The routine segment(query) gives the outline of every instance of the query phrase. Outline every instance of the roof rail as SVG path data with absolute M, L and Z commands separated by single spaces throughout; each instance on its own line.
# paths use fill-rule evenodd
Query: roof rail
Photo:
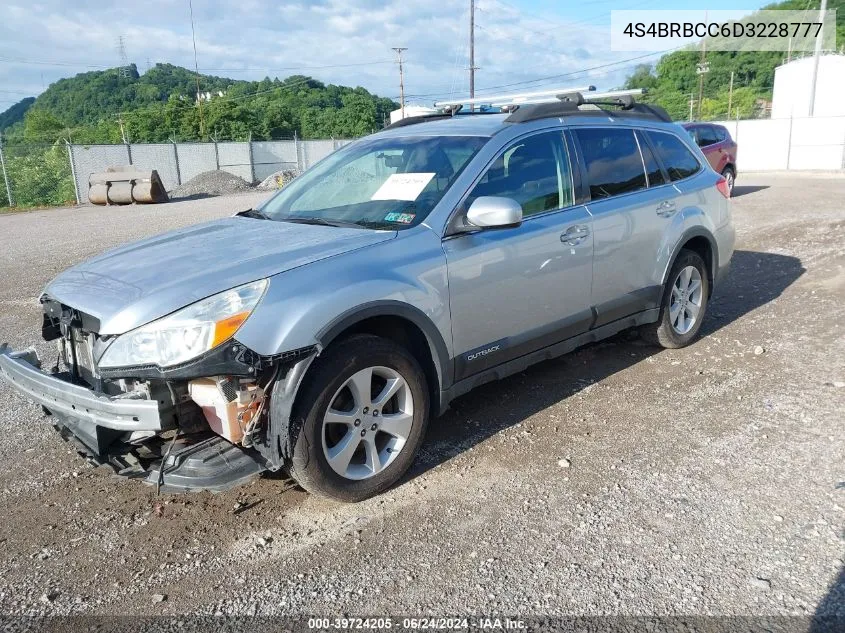
M 671 116 L 660 106 L 635 102 L 634 96 L 646 93 L 644 89 L 632 89 L 604 92 L 578 93 L 574 95 L 562 95 L 557 100 L 548 99 L 531 103 L 513 110 L 511 115 L 505 121 L 509 123 L 518 123 L 558 116 L 567 116 L 576 113 L 580 114 L 622 117 L 652 118 L 665 122 L 672 122 Z M 618 106 L 619 110 L 607 110 L 603 106 Z M 591 106 L 591 109 L 582 109 L 582 106 Z
M 402 127 L 436 119 L 447 118 L 460 114 L 479 114 L 510 113 L 505 122 L 518 123 L 547 118 L 579 114 L 624 117 L 652 118 L 665 122 L 673 121 L 667 112 L 660 106 L 635 102 L 634 96 L 646 94 L 645 89 L 633 89 L 597 92 L 593 86 L 571 88 L 565 87 L 536 92 L 480 97 L 462 100 L 434 102 L 434 106 L 441 111 L 403 119 L 389 125 L 385 129 Z M 464 111 L 466 105 L 473 106 L 484 106 L 483 110 Z M 608 110 L 604 106 L 615 107 L 619 110 Z

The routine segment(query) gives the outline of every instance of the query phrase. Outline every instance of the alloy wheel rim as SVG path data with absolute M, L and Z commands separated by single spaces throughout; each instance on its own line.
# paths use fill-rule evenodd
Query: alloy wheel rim
M 729 191 L 733 191 L 732 190 L 734 186 L 734 176 L 732 172 L 728 171 L 725 176 L 725 177 Z
M 363 369 L 350 376 L 335 393 L 324 416 L 321 435 L 324 455 L 330 467 L 345 479 L 358 480 L 369 479 L 389 467 L 395 460 L 406 444 L 413 426 L 414 403 L 412 394 L 405 378 L 394 369 L 381 366 L 376 366 Z
M 670 297 L 669 314 L 670 322 L 674 331 L 680 335 L 684 335 L 691 331 L 698 321 L 701 312 L 703 296 L 703 287 L 701 273 L 695 266 L 686 266 L 680 271 L 673 284 Z

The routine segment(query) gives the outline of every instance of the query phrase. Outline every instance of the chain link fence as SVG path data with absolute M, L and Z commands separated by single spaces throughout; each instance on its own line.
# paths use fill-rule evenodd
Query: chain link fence
M 226 171 L 251 184 L 257 184 L 277 172 L 289 170 L 300 173 L 351 140 L 344 139 L 308 140 L 291 139 L 278 141 L 91 145 L 60 144 L 46 145 L 0 145 L 0 208 L 62 205 L 87 202 L 89 176 L 112 167 L 132 165 L 143 171 L 156 169 L 166 190 L 170 191 L 202 173 L 214 170 Z
M 47 145 L 0 146 L 0 169 L 2 173 L 0 184 L 0 207 L 28 207 L 72 204 L 76 202 L 76 196 L 71 164 L 67 147 L 63 144 Z

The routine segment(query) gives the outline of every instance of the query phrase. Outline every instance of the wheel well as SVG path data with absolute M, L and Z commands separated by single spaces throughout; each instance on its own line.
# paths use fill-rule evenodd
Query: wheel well
M 726 169 L 730 168 L 732 172 L 736 175 L 736 168 L 734 164 L 730 162 L 729 162 L 727 163 L 726 163 L 723 169 L 723 171 Z
M 683 244 L 682 248 L 696 252 L 704 260 L 708 276 L 708 282 L 709 293 L 712 293 L 714 278 L 714 268 L 713 249 L 711 243 L 706 237 L 700 236 L 693 237 Z
M 380 315 L 367 318 L 357 322 L 341 332 L 334 340 L 339 340 L 353 334 L 369 334 L 389 339 L 401 345 L 411 353 L 423 369 L 429 389 L 431 411 L 435 414 L 439 404 L 440 380 L 427 338 L 421 329 L 411 321 L 402 317 L 390 315 Z

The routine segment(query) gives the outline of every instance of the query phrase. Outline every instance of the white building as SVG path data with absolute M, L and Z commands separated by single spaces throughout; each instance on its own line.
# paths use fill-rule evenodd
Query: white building
M 814 59 L 810 56 L 776 67 L 774 83 L 771 115 L 772 119 L 809 116 L 809 107 Z M 845 55 L 821 55 L 819 62 L 814 109 L 814 116 L 845 116 Z
M 438 110 L 431 107 L 415 105 L 406 105 L 404 109 L 404 118 L 436 113 Z M 390 112 L 390 124 L 394 123 L 402 119 L 402 109 L 398 109 Z

